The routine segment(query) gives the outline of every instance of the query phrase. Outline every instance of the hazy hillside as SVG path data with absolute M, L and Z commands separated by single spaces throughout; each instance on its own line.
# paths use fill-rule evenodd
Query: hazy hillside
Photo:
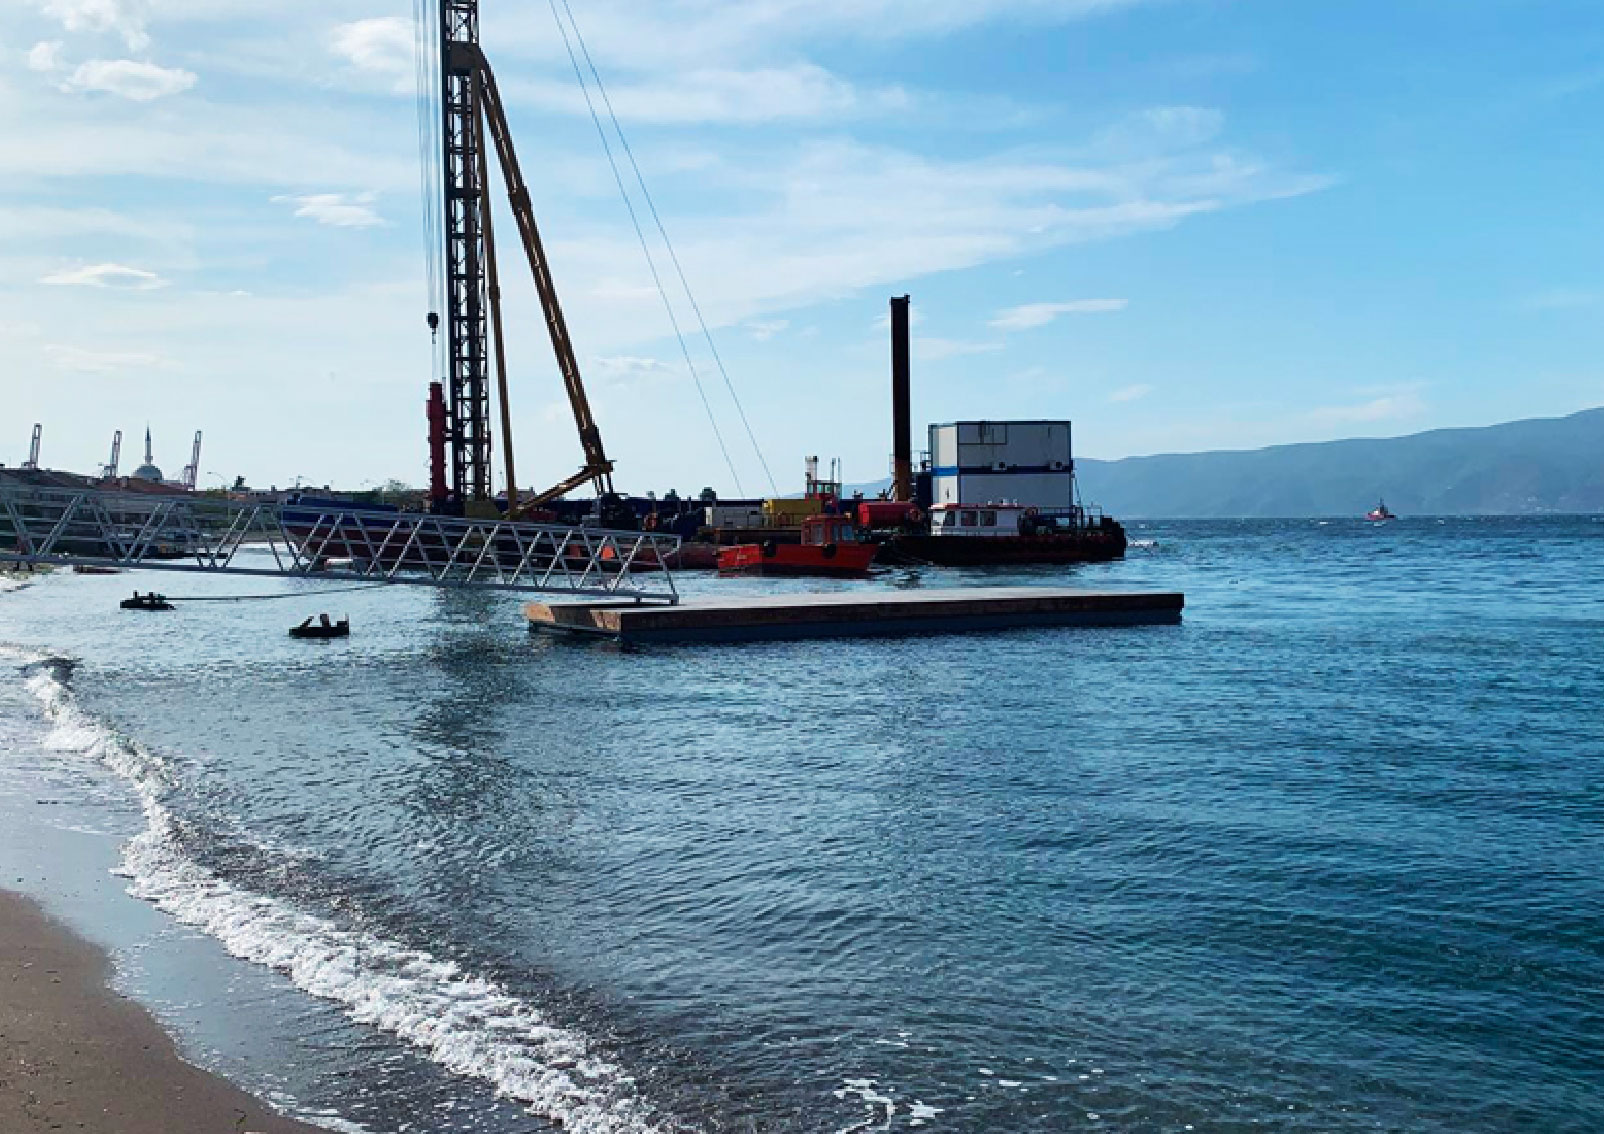
M 1363 513 L 1381 497 L 1400 515 L 1566 512 L 1604 512 L 1604 411 L 1601 407 L 1558 419 L 1532 419 L 1483 428 L 1439 430 L 1398 438 L 1279 446 L 1260 450 L 1153 456 L 1112 461 L 1077 460 L 1083 497 L 1122 517 L 1265 517 L 1348 516 Z

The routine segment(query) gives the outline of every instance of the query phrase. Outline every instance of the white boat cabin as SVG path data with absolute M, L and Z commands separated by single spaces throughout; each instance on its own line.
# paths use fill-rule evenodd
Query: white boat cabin
M 1023 517 L 1028 513 L 1036 511 L 1018 503 L 991 503 L 979 505 L 940 503 L 930 509 L 931 534 L 944 537 L 979 538 L 1017 537 L 1021 534 Z
M 802 523 L 801 543 L 805 545 L 824 545 L 847 542 L 857 542 L 857 533 L 853 518 L 849 515 L 817 515 L 806 518 Z

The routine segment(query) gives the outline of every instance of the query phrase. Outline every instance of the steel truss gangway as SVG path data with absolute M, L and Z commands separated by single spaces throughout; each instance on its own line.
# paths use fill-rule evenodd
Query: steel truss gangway
M 0 562 L 92 566 L 391 583 L 629 598 L 643 602 L 676 603 L 679 597 L 667 563 L 680 546 L 678 537 L 662 534 L 443 516 L 426 513 L 328 506 L 328 502 L 256 502 L 188 494 L 168 495 L 51 487 L 0 481 Z

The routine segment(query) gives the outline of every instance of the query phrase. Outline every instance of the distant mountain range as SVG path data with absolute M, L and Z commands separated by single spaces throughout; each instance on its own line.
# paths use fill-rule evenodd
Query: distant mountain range
M 1082 497 L 1119 518 L 1279 518 L 1361 516 L 1382 498 L 1398 515 L 1604 513 L 1604 407 L 1554 419 L 1531 419 L 1480 428 L 1442 429 L 1396 438 L 1287 445 L 1249 451 L 1225 451 L 1129 458 L 1112 461 L 1076 459 Z M 846 487 L 872 497 L 890 486 L 888 479 Z
M 1361 515 L 1381 498 L 1399 515 L 1604 513 L 1604 407 L 1554 419 L 1531 419 L 1482 428 L 1442 429 L 1396 438 L 1276 446 L 1258 450 L 1077 461 L 1082 496 L 1121 518 L 1305 517 Z

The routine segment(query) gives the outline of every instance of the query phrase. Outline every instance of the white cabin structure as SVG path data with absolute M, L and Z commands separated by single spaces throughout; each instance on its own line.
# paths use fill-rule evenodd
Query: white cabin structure
M 1005 503 L 1045 511 L 1062 511 L 1075 505 L 1074 470 L 1071 446 L 1071 421 L 973 421 L 930 425 L 929 441 L 932 505 L 955 504 L 976 506 Z
M 944 504 L 933 504 L 930 512 L 931 534 L 935 536 L 961 538 L 983 538 L 1018 537 L 1021 533 L 1021 520 L 1028 513 L 1025 505 L 1007 503 L 976 505 Z

